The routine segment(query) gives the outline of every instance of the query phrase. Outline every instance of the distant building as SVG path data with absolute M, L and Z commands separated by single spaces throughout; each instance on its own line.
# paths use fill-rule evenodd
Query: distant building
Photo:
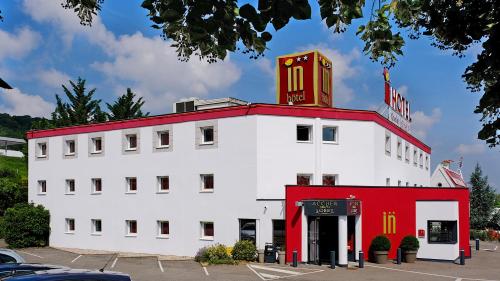
M 451 160 L 444 160 L 438 165 L 432 175 L 431 180 L 431 186 L 442 187 L 468 187 L 460 171 L 455 171 L 450 168 Z
M 0 137 L 0 155 L 12 157 L 18 157 L 20 158 L 24 156 L 22 152 L 14 150 L 9 150 L 8 148 L 12 146 L 25 144 L 27 142 L 23 139 L 12 138 L 6 137 Z

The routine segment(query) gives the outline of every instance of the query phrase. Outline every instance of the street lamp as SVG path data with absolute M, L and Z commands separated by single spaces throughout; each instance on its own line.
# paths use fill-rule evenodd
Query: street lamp
M 13 88 L 2 79 L 0 77 L 0 88 L 11 89 Z

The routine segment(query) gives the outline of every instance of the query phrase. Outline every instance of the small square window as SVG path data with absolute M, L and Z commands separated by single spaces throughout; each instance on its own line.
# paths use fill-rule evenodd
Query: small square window
M 398 180 L 398 187 L 401 187 L 402 183 L 402 181 L 400 180 Z
M 67 140 L 66 143 L 66 155 L 75 155 L 76 151 L 76 147 L 75 140 Z
M 201 190 L 204 191 L 209 191 L 209 192 L 214 190 L 214 175 L 212 174 L 202 174 L 201 176 L 200 174 L 201 182 Z
M 419 157 L 419 164 L 420 168 L 423 168 L 423 154 L 424 153 L 420 152 Z
M 214 238 L 214 223 L 212 222 L 201 222 L 201 239 L 209 240 L 213 240 Z
M 158 182 L 158 192 L 168 192 L 169 190 L 169 177 L 167 176 L 159 176 L 158 178 L 157 176 Z
M 402 158 L 402 141 L 403 140 L 399 139 L 397 141 L 397 159 L 401 160 Z
M 325 126 L 324 128 L 323 126 L 323 142 L 330 143 L 337 143 L 337 127 L 329 127 Z
M 417 160 L 418 162 L 417 156 L 418 158 L 418 153 L 416 149 L 414 149 L 413 152 L 413 162 L 416 167 L 417 165 Z
M 127 186 L 127 193 L 136 193 L 137 191 L 137 178 L 135 177 L 128 177 L 126 178 Z
M 297 174 L 297 185 L 311 185 L 312 183 L 312 175 L 310 174 Z
M 47 193 L 47 185 L 45 180 L 39 180 L 38 183 L 38 190 L 39 194 L 43 194 Z
M 66 218 L 66 233 L 74 233 L 75 231 L 75 220 L 72 218 Z
M 300 142 L 311 142 L 312 140 L 312 126 L 304 125 L 297 125 L 296 132 L 297 141 Z
M 323 185 L 328 186 L 333 186 L 337 184 L 337 176 L 335 175 L 323 175 L 323 177 L 322 181 Z
M 73 179 L 67 179 L 66 182 L 66 194 L 74 194 L 75 192 L 75 180 Z
M 390 155 L 391 153 L 391 134 L 386 132 L 385 137 L 385 151 L 387 155 Z
M 210 127 L 201 127 L 201 138 L 202 136 L 201 144 L 213 144 L 214 142 L 214 130 L 213 126 L 208 126 Z
M 127 150 L 137 150 L 137 135 L 135 134 L 128 134 L 130 135 L 126 135 L 127 143 Z
M 429 170 L 429 157 L 430 156 L 426 155 L 425 160 L 425 169 L 428 170 Z
M 405 146 L 405 160 L 408 164 L 410 160 L 410 147 L 407 143 Z
M 96 138 L 92 138 L 92 152 L 90 153 L 101 153 L 102 151 L 102 138 L 100 137 L 94 137 Z
M 386 186 L 390 186 L 390 178 L 386 178 Z
M 405 186 L 408 187 L 410 186 L 410 183 L 408 182 L 406 182 Z
M 158 237 L 161 238 L 168 238 L 169 236 L 169 222 L 167 221 L 157 221 L 158 229 Z
M 99 219 L 93 219 L 91 220 L 92 228 L 92 234 L 101 234 L 102 232 L 102 221 Z
M 126 226 L 127 230 L 126 235 L 129 236 L 136 236 L 138 231 L 137 228 L 137 221 L 135 220 L 126 220 Z
M 46 157 L 47 157 L 47 143 L 43 142 L 45 143 L 38 143 L 38 154 L 37 156 L 41 158 Z
M 169 131 L 159 131 L 158 133 L 157 131 L 158 137 L 158 148 L 164 148 L 169 147 L 170 143 L 169 135 Z
M 102 191 L 102 179 L 100 178 L 93 178 L 92 181 L 92 193 L 101 193 Z

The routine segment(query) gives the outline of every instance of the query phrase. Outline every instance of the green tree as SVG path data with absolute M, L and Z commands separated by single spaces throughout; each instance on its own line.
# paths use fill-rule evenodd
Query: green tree
M 476 229 L 482 229 L 486 227 L 490 221 L 492 214 L 495 201 L 495 194 L 488 182 L 487 176 L 483 176 L 483 173 L 481 168 L 478 163 L 470 177 L 470 222 L 471 228 Z
M 64 84 L 62 87 L 66 96 L 70 103 L 64 103 L 60 97 L 56 93 L 56 108 L 52 115 L 52 124 L 57 127 L 94 123 L 106 121 L 105 113 L 101 111 L 100 104 L 101 100 L 92 99 L 96 89 L 94 88 L 87 92 L 85 87 L 86 79 L 78 78 L 77 82 L 69 81 L 71 86 L 71 91 Z
M 27 187 L 22 187 L 19 180 L 15 178 L 11 177 L 0 177 L 0 216 L 2 216 L 7 209 L 14 206 L 15 204 L 20 203 L 27 202 L 28 198 L 28 192 Z
M 485 91 L 474 112 L 481 115 L 482 128 L 478 133 L 478 138 L 483 140 L 491 146 L 500 145 L 500 1 L 490 0 L 435 0 L 431 1 L 413 0 L 318 0 L 321 18 L 327 26 L 337 33 L 343 32 L 357 20 L 360 24 L 357 33 L 365 43 L 364 51 L 373 61 L 379 61 L 388 66 L 392 66 L 403 53 L 403 48 L 405 43 L 404 34 L 411 39 L 416 39 L 424 35 L 432 40 L 432 45 L 443 50 L 452 50 L 454 55 L 462 56 L 470 46 L 481 45 L 482 49 L 475 62 L 468 66 L 462 76 L 472 91 Z M 147 10 L 153 28 L 160 30 L 164 39 L 172 40 L 180 59 L 187 60 L 194 54 L 212 63 L 225 58 L 228 52 L 238 51 L 243 46 L 242 53 L 249 53 L 251 58 L 256 58 L 264 54 L 268 43 L 272 38 L 271 29 L 278 31 L 294 20 L 306 20 L 311 18 L 311 7 L 308 0 L 259 0 L 255 6 L 247 3 L 239 6 L 237 0 L 199 0 L 195 1 L 175 0 L 144 0 L 141 6 Z M 65 0 L 62 6 L 76 12 L 82 25 L 91 25 L 93 16 L 99 12 L 105 0 Z
M 106 103 L 107 107 L 110 112 L 106 114 L 109 120 L 119 120 L 130 119 L 148 116 L 149 112 L 144 114 L 141 109 L 144 104 L 143 98 L 141 97 L 135 100 L 136 95 L 132 92 L 130 88 L 127 88 L 127 92 L 123 95 L 118 98 L 113 104 Z
M 9 246 L 15 248 L 32 247 L 47 246 L 50 232 L 50 212 L 43 207 L 44 206 L 25 203 L 19 203 L 5 212 L 3 224 L 3 233 L 5 236 L 5 241 Z

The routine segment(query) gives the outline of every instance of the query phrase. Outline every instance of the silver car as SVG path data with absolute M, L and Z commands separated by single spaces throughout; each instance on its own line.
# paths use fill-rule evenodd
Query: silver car
M 19 255 L 14 251 L 9 249 L 0 248 L 0 264 L 7 263 L 25 263 L 25 262 L 24 258 Z

